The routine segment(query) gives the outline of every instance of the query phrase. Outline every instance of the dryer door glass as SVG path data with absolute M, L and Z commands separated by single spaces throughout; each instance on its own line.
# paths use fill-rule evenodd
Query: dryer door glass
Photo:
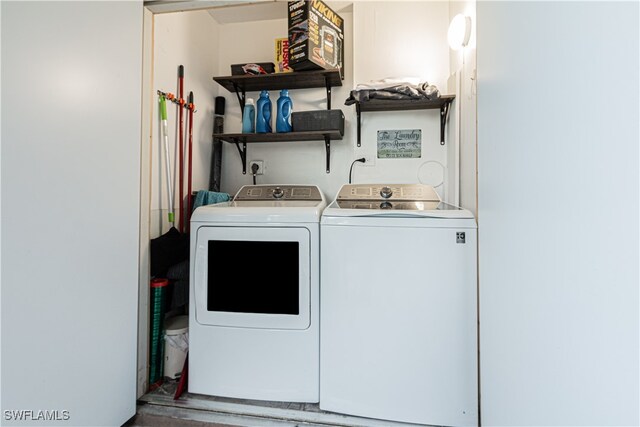
M 208 244 L 208 271 L 217 271 L 219 274 L 209 274 L 207 286 L 207 311 L 247 313 L 261 313 L 295 315 L 299 315 L 299 243 L 295 241 L 246 241 L 210 240 Z
M 193 277 L 192 281 L 196 320 L 202 325 L 273 329 L 307 329 L 310 323 L 311 251 L 311 231 L 304 227 L 224 227 L 208 226 L 198 229 L 195 247 Z

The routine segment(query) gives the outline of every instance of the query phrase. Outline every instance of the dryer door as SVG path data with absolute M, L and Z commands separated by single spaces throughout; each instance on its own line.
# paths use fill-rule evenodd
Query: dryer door
M 303 227 L 211 227 L 198 228 L 195 258 L 194 276 L 196 319 L 199 324 L 207 325 L 252 328 L 283 329 L 308 329 L 310 321 L 310 231 Z

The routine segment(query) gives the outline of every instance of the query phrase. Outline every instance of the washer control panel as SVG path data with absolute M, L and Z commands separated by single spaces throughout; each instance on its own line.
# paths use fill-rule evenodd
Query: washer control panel
M 387 201 L 389 200 L 377 201 L 339 200 L 337 203 L 338 207 L 344 209 L 355 209 L 378 210 L 413 210 L 411 211 L 440 210 L 447 209 L 447 205 L 443 203 L 435 201 L 427 201 L 423 202 L 415 201 Z
M 235 201 L 246 200 L 262 201 L 265 200 L 302 200 L 319 201 L 323 199 L 317 186 L 291 185 L 261 185 L 259 186 L 245 186 L 241 188 L 234 198 Z
M 367 200 L 368 201 L 374 201 L 378 200 L 385 201 L 435 201 L 440 202 L 440 198 L 436 191 L 430 186 L 422 184 L 347 184 L 342 187 L 337 197 L 338 201 L 344 201 L 348 200 L 359 201 Z

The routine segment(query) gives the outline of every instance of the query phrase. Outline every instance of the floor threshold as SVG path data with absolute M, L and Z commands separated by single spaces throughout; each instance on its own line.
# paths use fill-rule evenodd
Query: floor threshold
M 173 399 L 175 383 L 167 383 L 162 387 L 141 397 L 137 416 L 129 426 L 144 426 L 143 420 L 150 420 L 150 425 L 161 427 L 160 420 L 166 418 L 171 421 L 166 426 L 198 427 L 203 426 L 244 426 L 259 427 L 292 426 L 323 427 L 331 426 L 344 427 L 424 427 L 423 425 L 395 422 L 340 414 L 321 410 L 317 404 L 261 401 L 218 397 L 187 393 L 177 400 Z

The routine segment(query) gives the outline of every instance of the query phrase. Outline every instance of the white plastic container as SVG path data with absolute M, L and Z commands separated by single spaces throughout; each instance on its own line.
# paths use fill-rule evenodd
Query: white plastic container
M 178 316 L 168 319 L 165 328 L 164 370 L 164 376 L 174 379 L 180 375 L 182 371 L 188 350 L 188 316 Z

